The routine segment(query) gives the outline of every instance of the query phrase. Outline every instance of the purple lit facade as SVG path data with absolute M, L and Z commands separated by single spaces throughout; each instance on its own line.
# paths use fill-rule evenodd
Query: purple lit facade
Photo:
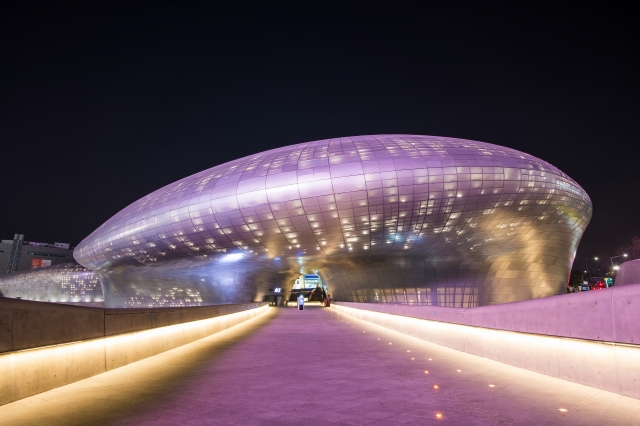
M 73 254 L 77 261 L 101 277 L 107 307 L 200 305 L 261 300 L 270 287 L 282 287 L 286 294 L 299 274 L 317 271 L 336 300 L 468 307 L 530 299 L 563 293 L 579 241 L 590 219 L 592 208 L 589 197 L 577 183 L 547 162 L 515 150 L 481 142 L 440 137 L 407 135 L 377 135 L 339 138 L 298 144 L 259 153 L 205 170 L 157 190 L 120 211 L 80 243 Z
M 0 276 L 0 296 L 28 300 L 99 307 L 104 306 L 104 297 L 101 283 L 94 272 L 74 262 L 70 262 L 31 270 L 12 273 Z

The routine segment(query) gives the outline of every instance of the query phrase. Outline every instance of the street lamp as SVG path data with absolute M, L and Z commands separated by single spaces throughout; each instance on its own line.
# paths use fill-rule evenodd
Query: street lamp
M 585 258 L 585 264 L 587 271 L 585 271 L 586 273 L 589 269 L 588 262 L 588 260 L 593 260 L 597 261 L 598 259 L 598 257 L 597 256 L 592 259 Z
M 619 269 L 619 266 L 614 265 L 613 260 L 615 258 L 623 257 L 625 258 L 629 256 L 625 253 L 626 254 L 615 256 L 614 256 L 610 258 L 612 266 L 615 270 Z

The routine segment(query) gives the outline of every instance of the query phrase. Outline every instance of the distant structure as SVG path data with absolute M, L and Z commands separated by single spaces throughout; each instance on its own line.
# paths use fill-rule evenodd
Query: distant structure
M 166 186 L 129 205 L 85 238 L 73 252 L 77 261 L 100 277 L 107 307 L 183 306 L 260 301 L 270 288 L 281 287 L 286 298 L 297 276 L 316 271 L 335 300 L 468 307 L 510 302 L 555 295 L 564 292 L 577 247 L 592 214 L 592 204 L 586 192 L 566 174 L 545 161 L 516 150 L 477 141 L 420 135 L 372 135 L 316 141 L 270 150 L 216 166 Z
M 19 272 L 0 276 L 0 296 L 28 300 L 99 307 L 104 306 L 104 296 L 100 281 L 93 271 L 89 270 L 75 262 L 70 262 L 52 266 Z
M 0 265 L 6 266 L 5 273 L 10 273 L 29 270 L 64 263 L 74 262 L 73 254 L 73 250 L 68 243 L 55 242 L 54 244 L 28 241 L 24 240 L 25 236 L 22 234 L 15 234 L 13 240 L 0 240 Z
M 7 269 L 7 273 L 15 272 L 18 267 L 22 246 L 24 241 L 24 234 L 15 234 L 14 239 L 11 243 L 11 248 L 9 252 L 9 258 L 7 263 L 8 267 Z M 2 243 L 8 243 L 10 242 L 2 239 Z

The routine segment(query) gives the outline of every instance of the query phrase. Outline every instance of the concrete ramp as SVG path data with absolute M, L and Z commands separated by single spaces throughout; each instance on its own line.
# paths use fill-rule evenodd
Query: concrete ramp
M 367 322 L 341 315 L 330 308 L 310 307 L 301 312 L 294 308 L 270 307 L 265 314 L 195 342 L 87 379 L 0 407 L 0 422 L 17 426 L 33 424 L 184 425 L 420 425 L 438 424 L 475 425 L 516 424 L 546 425 L 553 424 L 586 425 L 640 424 L 640 400 L 551 377 L 435 344 Z

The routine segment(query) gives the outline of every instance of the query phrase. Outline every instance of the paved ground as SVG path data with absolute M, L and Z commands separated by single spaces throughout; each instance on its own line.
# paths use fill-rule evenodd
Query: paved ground
M 331 424 L 422 425 L 435 424 L 470 425 L 593 425 L 640 424 L 640 401 L 530 372 L 435 345 L 347 317 L 340 318 L 332 309 L 311 307 L 301 312 L 293 308 L 271 308 L 266 314 L 226 331 L 160 355 L 60 388 L 0 407 L 0 425 L 46 425 L 210 425 L 227 424 L 322 425 Z

